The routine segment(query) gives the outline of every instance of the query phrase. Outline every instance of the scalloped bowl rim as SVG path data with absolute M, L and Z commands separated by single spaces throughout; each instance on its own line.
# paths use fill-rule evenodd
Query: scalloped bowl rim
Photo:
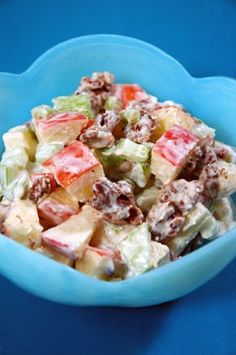
M 76 278 L 85 285 L 91 287 L 95 287 L 97 291 L 107 292 L 110 296 L 117 292 L 127 291 L 127 286 L 134 287 L 147 280 L 151 283 L 152 280 L 164 277 L 171 272 L 177 269 L 181 269 L 187 267 L 192 261 L 196 261 L 202 257 L 210 254 L 215 250 L 217 250 L 227 243 L 230 244 L 236 237 L 235 230 L 228 232 L 219 238 L 213 240 L 209 243 L 201 248 L 175 261 L 165 265 L 160 268 L 149 271 L 141 275 L 125 280 L 109 283 L 105 281 L 92 278 L 69 267 L 36 253 L 1 234 L 0 243 L 6 250 L 8 246 L 17 247 L 24 254 L 33 253 L 38 260 L 47 260 L 47 265 L 55 266 L 59 271 L 68 272 L 71 276 Z M 236 93 L 236 79 L 220 76 L 215 76 L 196 78 L 190 75 L 188 71 L 174 58 L 155 46 L 144 41 L 131 37 L 109 34 L 95 34 L 92 35 L 77 37 L 62 42 L 54 46 L 39 56 L 26 70 L 21 73 L 16 73 L 0 72 L 0 78 L 15 79 L 23 77 L 21 76 L 29 75 L 43 64 L 49 59 L 65 48 L 76 43 L 84 42 L 93 40 L 97 41 L 113 41 L 114 39 L 118 42 L 121 41 L 123 46 L 125 41 L 130 45 L 137 46 L 152 52 L 160 54 L 167 60 L 171 62 L 193 81 L 220 81 L 225 85 L 233 87 Z M 74 302 L 66 302 L 62 301 L 62 303 L 73 304 L 77 304 Z M 125 302 L 119 303 L 126 306 Z M 24 290 L 28 287 L 24 285 Z M 61 302 L 58 298 L 56 301 Z M 107 301 L 104 305 L 109 304 Z M 120 43 L 112 43 L 115 45 Z M 78 302 L 79 306 L 82 303 Z M 18 284 L 15 280 L 14 283 Z M 50 297 L 48 299 L 54 299 Z M 111 302 L 110 304 L 115 305 Z M 5 274 L 0 271 L 4 275 Z

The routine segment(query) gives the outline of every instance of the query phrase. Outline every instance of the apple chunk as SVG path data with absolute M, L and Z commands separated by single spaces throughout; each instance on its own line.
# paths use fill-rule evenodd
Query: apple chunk
M 159 139 L 164 133 L 175 125 L 178 125 L 186 129 L 191 130 L 196 124 L 196 120 L 181 108 L 176 106 L 164 106 L 158 110 L 157 109 L 156 120 L 157 123 L 156 128 L 151 137 L 151 141 L 155 143 L 157 139 Z
M 121 258 L 120 254 L 118 250 L 106 250 L 89 246 L 88 246 L 82 258 L 78 259 L 75 266 L 77 270 L 81 272 L 96 278 L 104 280 L 110 280 L 113 278 L 123 278 L 127 270 L 127 266 Z
M 51 158 L 42 164 L 42 165 L 53 173 L 58 183 L 81 202 L 83 202 L 91 198 L 93 193 L 92 190 L 93 183 L 100 177 L 104 175 L 102 166 L 89 149 L 89 148 L 82 143 L 77 141 L 66 147 Z
M 37 205 L 38 210 L 38 214 L 40 219 L 41 225 L 43 225 L 45 229 L 53 227 L 62 223 L 66 220 L 73 215 L 77 214 L 79 211 L 79 207 L 76 199 L 64 189 L 62 187 L 58 187 L 55 191 L 51 193 L 48 197 L 39 202 L 38 207 Z
M 64 144 L 68 144 L 75 140 L 79 135 L 82 129 L 86 126 L 88 122 L 88 118 L 80 113 L 69 112 L 65 113 L 58 113 L 54 114 L 48 118 L 43 118 L 35 121 L 35 131 L 38 139 L 40 143 L 48 143 L 57 141 L 59 142 L 63 142 Z
M 92 207 L 88 206 L 84 206 L 78 214 L 71 216 L 68 220 L 61 224 L 42 233 L 42 239 L 43 243 L 50 247 L 54 248 L 55 250 L 73 260 L 80 258 L 83 254 L 88 245 L 97 226 L 100 222 L 100 217 L 98 213 Z
M 151 166 L 151 172 L 164 184 L 168 183 L 174 179 L 180 172 L 186 164 L 191 153 L 196 146 L 199 140 L 198 138 L 182 127 L 176 125 L 170 129 L 163 134 L 161 138 L 157 141 L 152 151 Z
M 136 100 L 140 101 L 141 100 L 147 99 L 148 97 L 147 93 L 138 85 L 136 84 L 118 84 L 114 85 L 114 94 L 121 102 L 123 107 L 126 108 L 128 105 L 130 101 Z

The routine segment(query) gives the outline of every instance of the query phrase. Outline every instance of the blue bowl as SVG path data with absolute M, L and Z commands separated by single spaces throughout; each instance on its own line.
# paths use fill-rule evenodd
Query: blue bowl
M 236 105 L 236 81 L 222 77 L 201 78 L 197 79 L 190 76 L 178 62 L 154 46 L 132 38 L 112 35 L 93 35 L 73 39 L 60 44 L 45 53 L 25 72 L 19 75 L 4 73 L 0 73 L 1 102 L 0 100 L 1 134 L 10 128 L 26 121 L 30 118 L 30 109 L 36 105 L 49 103 L 53 97 L 72 93 L 78 85 L 81 76 L 89 75 L 94 71 L 102 71 L 107 70 L 115 74 L 117 82 L 136 82 L 161 100 L 169 99 L 182 104 L 192 113 L 217 129 L 217 138 L 229 144 L 236 144 L 236 123 L 235 119 Z M 178 298 L 194 290 L 209 280 L 222 270 L 236 255 L 236 231 L 234 230 L 179 260 L 140 276 L 123 281 L 111 283 L 94 279 L 32 251 L 3 236 L 0 237 L 0 273 L 20 287 L 38 296 L 61 303 L 74 305 L 119 306 L 137 307 L 158 304 Z

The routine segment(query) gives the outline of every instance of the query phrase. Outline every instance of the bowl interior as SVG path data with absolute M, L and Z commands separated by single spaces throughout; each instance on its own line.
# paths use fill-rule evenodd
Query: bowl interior
M 235 144 L 236 84 L 234 80 L 223 78 L 210 78 L 196 79 L 191 77 L 178 62 L 160 50 L 148 44 L 131 38 L 108 35 L 98 35 L 78 38 L 65 42 L 55 47 L 44 54 L 24 73 L 19 75 L 2 73 L 0 77 L 0 87 L 1 91 L 0 112 L 1 121 L 0 132 L 2 134 L 11 127 L 18 125 L 30 119 L 30 110 L 35 106 L 41 104 L 50 104 L 52 97 L 74 93 L 82 76 L 89 75 L 94 71 L 111 71 L 115 76 L 117 82 L 137 83 L 150 93 L 157 96 L 161 100 L 172 100 L 182 104 L 193 114 L 202 119 L 217 130 L 217 139 L 230 144 Z M 0 272 L 22 287 L 40 296 L 60 302 L 74 304 L 83 304 L 124 305 L 135 306 L 157 304 L 183 295 L 202 284 L 222 269 L 236 255 L 236 236 L 234 231 L 179 261 L 131 280 L 110 284 L 89 278 L 30 251 L 5 238 L 0 238 L 0 249 L 3 253 L 0 262 Z M 224 257 L 219 260 L 223 249 Z

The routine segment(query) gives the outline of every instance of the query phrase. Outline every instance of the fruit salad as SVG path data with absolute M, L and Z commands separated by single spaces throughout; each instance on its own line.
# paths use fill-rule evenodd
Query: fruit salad
M 0 226 L 2 234 L 29 248 L 69 267 L 98 279 L 109 281 L 121 280 L 142 274 L 183 257 L 213 239 L 219 237 L 236 226 L 236 211 L 231 195 L 236 191 L 236 149 L 215 139 L 215 130 L 194 116 L 179 104 L 169 101 L 161 102 L 137 84 L 115 84 L 113 75 L 108 72 L 94 72 L 91 77 L 83 77 L 77 89 L 72 95 L 53 98 L 51 106 L 43 104 L 32 109 L 30 121 L 11 129 L 2 136 L 5 148 L 0 164 Z

